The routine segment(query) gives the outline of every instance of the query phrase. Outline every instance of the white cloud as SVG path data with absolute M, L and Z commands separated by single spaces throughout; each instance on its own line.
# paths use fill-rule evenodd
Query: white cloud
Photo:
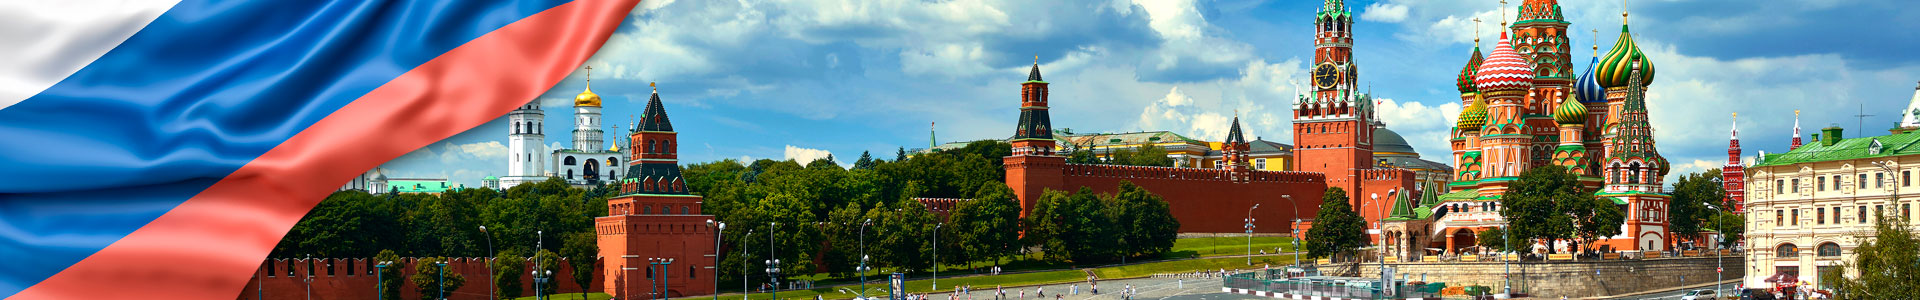
M 784 158 L 789 160 L 793 160 L 803 165 L 819 159 L 823 159 L 831 155 L 830 151 L 818 149 L 802 148 L 791 145 L 787 145 L 785 148 Z
M 1436 106 L 1418 102 L 1403 102 L 1388 98 L 1380 98 L 1380 103 L 1377 108 L 1377 116 L 1392 130 L 1400 134 L 1425 159 L 1438 162 L 1451 163 L 1452 158 L 1450 145 L 1448 141 L 1451 137 L 1451 129 L 1461 109 L 1460 104 L 1452 100 Z
M 1361 16 L 1362 20 L 1390 23 L 1397 23 L 1405 20 L 1408 15 L 1408 7 L 1404 5 L 1388 3 L 1374 3 L 1366 7 Z

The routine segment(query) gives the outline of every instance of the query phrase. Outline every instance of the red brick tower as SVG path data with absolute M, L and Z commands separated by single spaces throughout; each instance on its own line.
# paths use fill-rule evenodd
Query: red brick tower
M 1252 175 L 1252 166 L 1249 162 L 1248 152 L 1251 146 L 1244 138 L 1237 114 L 1232 122 L 1230 130 L 1222 147 L 1222 151 L 1226 162 L 1229 166 L 1231 180 L 1238 183 L 1245 183 L 1250 182 Z
M 1802 141 L 1799 118 L 1800 113 L 1799 109 L 1794 111 L 1795 117 L 1795 121 L 1793 129 L 1793 132 L 1790 144 L 1790 150 L 1796 149 L 1802 145 Z
M 607 201 L 608 215 L 595 219 L 602 264 L 602 290 L 619 299 L 637 299 L 643 297 L 698 295 L 714 293 L 712 282 L 717 262 L 713 256 L 717 233 L 706 224 L 715 217 L 701 214 L 702 197 L 690 194 L 686 188 L 677 161 L 677 134 L 673 129 L 656 90 L 651 97 L 640 121 L 631 128 L 626 177 L 621 180 L 620 195 Z M 649 259 L 674 259 L 670 265 L 658 266 L 649 264 Z M 660 282 L 666 283 L 665 290 L 660 289 Z
M 1027 81 L 1022 83 L 1021 102 L 1021 112 L 1015 135 L 1010 141 L 1012 150 L 1011 155 L 1003 159 L 1008 184 L 1020 201 L 1022 218 L 1026 217 L 1035 202 L 1047 188 L 1060 189 L 1064 184 L 1065 157 L 1054 155 L 1055 140 L 1051 132 L 1050 118 L 1048 112 L 1048 83 L 1042 79 L 1036 58 Z
M 1724 205 L 1730 206 L 1735 213 L 1744 211 L 1744 167 L 1741 159 L 1742 153 L 1737 128 L 1737 113 L 1732 115 L 1735 119 L 1729 144 L 1728 154 L 1729 156 L 1727 164 L 1723 168 L 1723 188 L 1725 189 L 1727 198 Z
M 1359 195 L 1360 188 L 1358 170 L 1372 168 L 1372 104 L 1367 96 L 1357 92 L 1357 67 L 1352 58 L 1352 14 L 1341 0 L 1327 0 L 1322 10 L 1316 14 L 1316 46 L 1312 79 L 1314 94 L 1296 103 L 1293 124 L 1297 170 L 1325 174 L 1328 186 L 1344 188 L 1351 195 Z

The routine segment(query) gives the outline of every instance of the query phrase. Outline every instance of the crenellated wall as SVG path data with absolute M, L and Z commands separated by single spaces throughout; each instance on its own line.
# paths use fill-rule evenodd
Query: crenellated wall
M 1286 171 L 1253 171 L 1246 173 L 1250 177 L 1243 183 L 1234 181 L 1230 170 L 1218 169 L 1100 165 L 1064 164 L 1061 185 L 1041 187 L 1047 189 L 1072 191 L 1084 186 L 1098 193 L 1115 193 L 1121 181 L 1130 182 L 1164 198 L 1169 203 L 1171 212 L 1181 223 L 1180 232 L 1244 232 L 1244 220 L 1248 215 L 1248 209 L 1257 203 L 1262 205 L 1253 213 L 1257 233 L 1289 233 L 1291 220 L 1295 218 L 1296 207 L 1301 218 L 1310 218 L 1318 210 L 1321 194 L 1326 189 L 1326 180 L 1322 174 L 1317 173 Z M 1282 196 L 1288 194 L 1295 203 Z
M 377 299 L 377 277 L 371 269 L 374 265 L 369 258 L 317 258 L 313 259 L 271 259 L 263 263 L 235 299 L 310 299 L 355 299 Z M 490 273 L 485 258 L 449 258 L 447 274 L 464 276 L 466 282 L 459 289 L 447 291 L 447 299 L 488 300 Z M 572 267 L 562 258 L 551 282 L 559 283 L 557 291 L 561 293 L 578 293 L 583 289 L 573 281 Z M 402 278 L 400 293 L 401 299 L 421 299 L 417 289 L 409 278 Z M 419 258 L 402 258 L 398 264 L 403 277 L 412 277 Z M 523 273 L 519 276 L 523 292 L 520 296 L 532 296 L 534 283 L 530 274 Z M 525 265 L 524 270 L 533 270 L 533 262 L 529 259 L 517 262 Z M 310 286 L 306 281 L 308 272 L 312 273 Z

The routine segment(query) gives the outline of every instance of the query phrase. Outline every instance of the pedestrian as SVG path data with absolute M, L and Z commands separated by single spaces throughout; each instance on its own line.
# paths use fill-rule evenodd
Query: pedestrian
M 1177 288 L 1184 289 L 1184 280 L 1182 279 L 1177 279 Z
M 1026 291 L 1023 289 L 1022 288 L 1019 292 L 1019 299 L 1024 299 L 1026 294 Z
M 1044 286 L 1039 286 L 1041 287 L 1036 287 L 1036 290 L 1037 298 L 1044 298 L 1045 294 L 1044 293 Z

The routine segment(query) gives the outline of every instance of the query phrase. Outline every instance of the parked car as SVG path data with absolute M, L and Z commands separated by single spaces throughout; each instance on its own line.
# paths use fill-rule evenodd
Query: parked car
M 1707 300 L 1716 299 L 1716 290 L 1706 289 L 1704 290 L 1694 290 L 1686 293 L 1680 298 L 1683 300 Z
M 1774 300 L 1775 298 L 1770 290 L 1766 289 L 1748 288 L 1750 289 L 1745 289 L 1739 292 L 1740 298 L 1742 300 Z

